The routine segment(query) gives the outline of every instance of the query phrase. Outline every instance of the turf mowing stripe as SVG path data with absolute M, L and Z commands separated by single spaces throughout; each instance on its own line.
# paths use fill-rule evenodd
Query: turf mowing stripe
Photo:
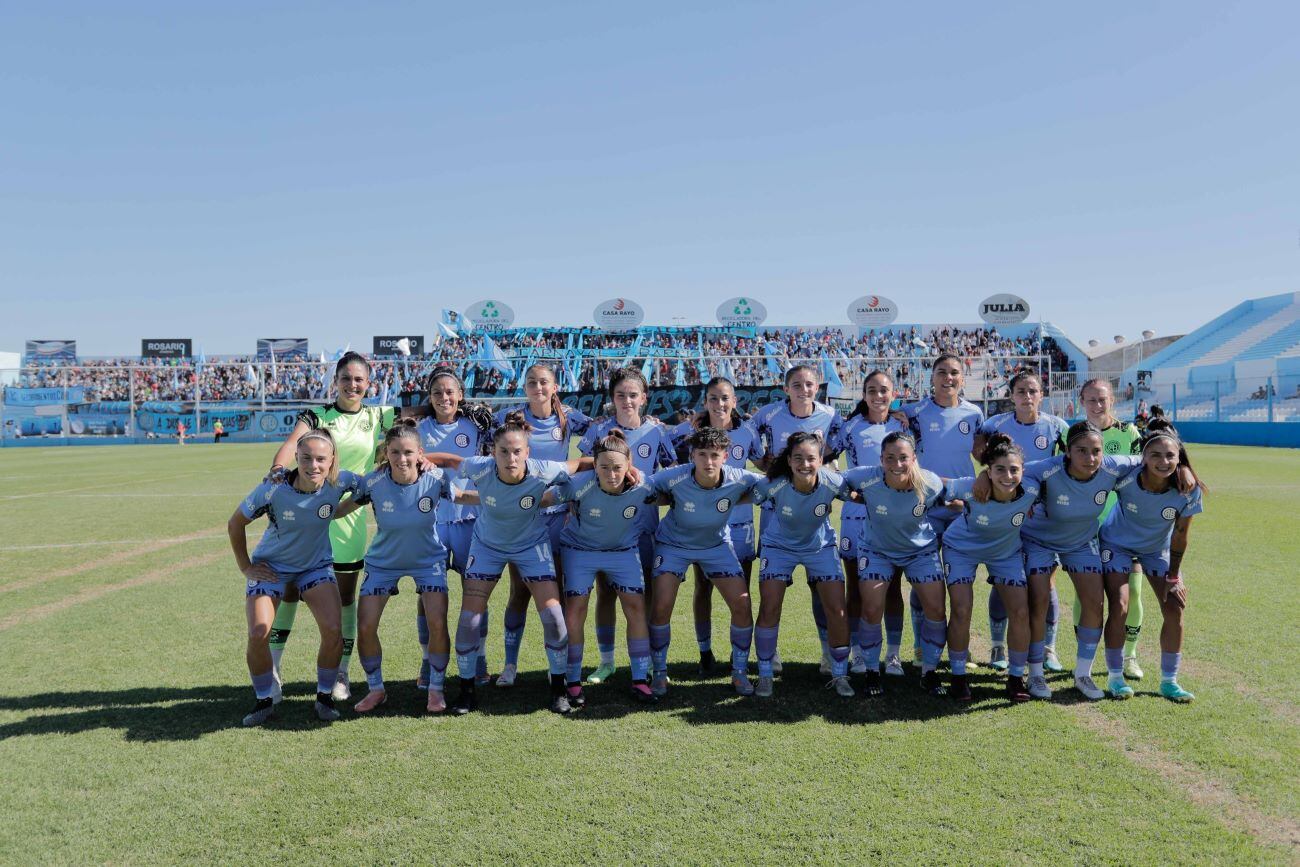
M 1184 667 L 1193 675 L 1226 684 L 1243 698 L 1269 711 L 1287 724 L 1300 727 L 1300 709 L 1294 705 L 1257 692 L 1247 685 L 1239 673 L 1229 671 L 1213 663 L 1184 658 Z
M 113 482 L 62 490 L 34 492 L 0 497 L 0 500 L 5 501 L 70 494 L 90 490 L 112 487 L 121 487 L 128 484 L 132 485 L 145 484 L 182 478 L 203 474 L 202 471 L 194 471 L 175 475 L 145 479 L 135 479 L 125 482 L 121 480 Z
M 1265 813 L 1249 800 L 1238 795 L 1225 783 L 1212 777 L 1196 767 L 1184 763 L 1136 735 L 1124 721 L 1102 714 L 1090 704 L 1081 703 L 1065 706 L 1085 728 L 1099 735 L 1105 743 L 1120 751 L 1133 764 L 1155 773 L 1174 787 L 1182 790 L 1190 800 L 1231 830 L 1241 831 L 1262 843 L 1287 848 L 1300 856 L 1300 823 L 1288 817 Z
M 0 546 L 0 551 L 21 551 L 67 549 L 74 548 L 123 545 L 136 545 L 156 543 L 158 539 L 130 539 L 128 540 L 108 540 L 83 542 L 4 546 Z M 225 533 L 214 533 L 213 535 L 196 538 L 225 538 Z

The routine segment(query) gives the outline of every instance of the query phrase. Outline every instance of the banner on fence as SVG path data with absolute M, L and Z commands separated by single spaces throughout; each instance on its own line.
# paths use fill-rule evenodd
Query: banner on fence
M 257 340 L 256 358 L 260 361 L 270 361 L 273 354 L 276 361 L 295 360 L 305 360 L 309 354 L 308 338 L 262 338 Z
M 25 346 L 25 358 L 26 362 L 53 361 L 75 361 L 77 355 L 76 340 L 27 340 Z
M 29 388 L 9 387 L 4 390 L 4 404 L 11 406 L 40 406 L 61 405 L 67 403 L 78 403 L 84 401 L 84 388 L 79 386 L 65 389 L 58 387 Z

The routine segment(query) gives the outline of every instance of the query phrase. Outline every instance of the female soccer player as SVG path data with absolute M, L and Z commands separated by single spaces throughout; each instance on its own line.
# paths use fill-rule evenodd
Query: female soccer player
M 1053 415 L 1039 412 L 1044 393 L 1041 377 L 1032 371 L 1020 370 L 1010 378 L 1008 389 L 1014 407 L 1013 411 L 992 416 L 980 426 L 974 444 L 976 454 L 982 453 L 992 436 L 999 433 L 1007 436 L 1022 450 L 1022 462 L 1050 458 L 1063 440 L 1068 426 L 1065 421 Z M 1006 670 L 1008 665 L 1006 643 L 1008 616 L 1000 593 L 994 592 L 989 595 L 988 610 L 992 648 L 990 666 L 996 670 Z M 1059 600 L 1053 583 L 1047 618 L 1048 628 L 1054 635 L 1059 609 Z M 1059 670 L 1059 663 L 1055 663 L 1054 658 L 1046 662 L 1049 670 Z
M 431 714 L 445 711 L 444 682 L 449 656 L 447 613 L 446 547 L 439 534 L 438 504 L 450 496 L 449 480 L 443 469 L 421 469 L 423 455 L 418 421 L 404 418 L 386 432 L 383 449 L 387 464 L 364 479 L 357 494 L 337 510 L 340 519 L 360 508 L 371 505 L 378 530 L 365 555 L 365 575 L 360 593 L 358 642 L 360 659 L 370 692 L 353 708 L 359 713 L 370 712 L 387 700 L 382 671 L 382 649 L 378 634 L 379 621 L 390 596 L 397 595 L 399 578 L 408 574 L 414 580 L 424 616 L 433 625 L 423 651 L 429 667 L 427 709 Z
M 642 512 L 654 508 L 648 486 L 631 481 L 632 453 L 623 431 L 615 429 L 592 444 L 594 471 L 579 473 L 548 491 L 543 503 L 553 500 L 570 504 L 570 516 L 560 536 L 561 558 L 565 564 L 565 618 L 569 636 L 567 684 L 569 706 L 580 709 L 586 704 L 582 689 L 583 641 L 589 596 L 598 575 L 618 593 L 628 625 L 627 646 L 631 664 L 633 698 L 642 704 L 658 701 L 651 691 L 648 679 L 651 660 L 645 606 L 645 585 L 637 546 L 643 524 Z
M 689 438 L 691 463 L 661 471 L 648 480 L 650 488 L 670 509 L 656 531 L 655 572 L 649 631 L 654 672 L 651 690 L 661 697 L 668 690 L 667 657 L 671 636 L 671 617 L 678 590 L 691 564 L 699 564 L 731 610 L 732 682 L 738 694 L 751 695 L 754 689 L 748 677 L 748 658 L 754 632 L 750 596 L 737 559 L 727 539 L 727 527 L 733 505 L 748 493 L 763 476 L 726 465 L 731 443 L 726 432 L 704 427 Z
M 951 353 L 943 353 L 936 358 L 931 373 L 931 396 L 903 407 L 917 445 L 917 454 L 921 467 L 943 478 L 957 478 L 970 476 L 974 469 L 970 458 L 978 456 L 975 441 L 976 434 L 985 420 L 978 406 L 963 399 L 964 373 L 961 358 Z M 916 592 L 912 592 L 910 602 L 914 639 L 919 637 L 923 614 Z M 940 535 L 955 516 L 950 510 L 940 509 L 932 516 L 934 528 Z
M 465 403 L 463 383 L 451 368 L 441 367 L 431 371 L 426 384 L 430 414 L 419 422 L 420 439 L 424 452 L 443 452 L 457 455 L 463 458 L 486 454 L 490 435 L 494 425 L 492 415 L 485 405 Z M 463 577 L 477 508 L 444 498 L 436 500 L 438 535 L 448 550 L 448 565 Z M 417 688 L 428 689 L 430 665 L 428 657 L 430 638 L 426 611 L 421 600 L 417 605 L 417 630 L 423 657 Z M 480 686 L 488 682 L 486 654 L 482 652 L 478 659 L 477 679 Z M 485 649 L 489 618 L 486 610 L 481 622 L 483 645 Z M 449 485 L 459 482 L 459 472 L 448 468 L 445 473 Z
M 734 384 L 726 378 L 714 377 L 705 386 L 705 409 L 672 430 L 675 451 L 681 456 L 687 453 L 686 443 L 693 433 L 707 426 L 727 432 L 731 442 L 726 465 L 743 470 L 749 460 L 758 461 L 762 456 L 761 442 L 755 431 L 743 423 L 747 420 L 738 411 Z M 714 670 L 716 662 L 712 649 L 712 586 L 698 566 L 694 570 L 696 578 L 693 599 L 694 626 L 700 657 L 700 674 L 708 675 Z M 728 534 L 748 586 L 755 554 L 754 510 L 751 503 L 735 505 L 729 518 Z
M 835 456 L 834 448 L 840 439 L 841 417 L 834 407 L 816 400 L 821 381 L 820 371 L 808 364 L 796 364 L 786 371 L 783 382 L 786 399 L 760 408 L 747 423 L 761 441 L 762 457 L 754 463 L 766 472 L 791 435 L 798 431 L 819 433 L 827 450 L 825 458 L 829 460 Z M 817 627 L 822 649 L 821 672 L 828 675 L 831 670 L 826 616 L 817 593 L 811 593 L 811 602 L 814 620 Z M 770 518 L 770 509 L 763 507 L 760 511 L 760 537 Z M 780 672 L 779 655 L 773 669 Z
M 867 695 L 880 695 L 879 673 L 880 625 L 888 583 L 901 572 L 911 584 L 914 597 L 922 604 L 921 647 L 922 687 L 935 696 L 947 693 L 935 670 L 946 641 L 945 596 L 938 535 L 931 518 L 931 508 L 946 502 L 944 483 L 936 474 L 920 467 L 913 438 L 905 432 L 892 432 L 883 439 L 880 466 L 854 468 L 844 473 L 844 480 L 866 504 L 868 517 L 859 542 L 859 571 L 864 624 L 860 628 L 867 665 Z
M 890 412 L 896 393 L 892 379 L 883 370 L 872 370 L 864 381 L 862 398 L 841 427 L 839 443 L 833 444 L 834 450 L 844 452 L 846 469 L 862 466 L 879 466 L 881 442 L 890 433 L 908 429 Z M 857 542 L 867 517 L 866 508 L 860 501 L 851 500 L 842 506 L 839 548 L 846 579 L 847 609 L 854 657 L 853 673 L 863 673 L 868 670 L 859 633 L 862 624 L 859 586 Z M 900 580 L 896 578 L 890 582 L 885 601 L 884 618 L 886 638 L 885 673 L 895 677 L 904 674 L 900 658 L 903 624 L 903 605 Z
M 583 436 L 592 420 L 580 411 L 568 408 L 559 399 L 559 386 L 554 370 L 546 364 L 538 362 L 526 368 L 524 387 L 526 402 L 522 405 L 498 412 L 496 422 L 502 425 L 511 414 L 521 413 L 528 427 L 530 454 L 534 460 L 565 462 L 569 460 L 571 438 Z M 496 681 L 498 687 L 513 687 L 517 674 L 517 660 L 526 622 L 528 604 L 531 595 L 518 569 L 513 566 L 510 571 L 510 589 L 504 617 L 504 666 Z M 556 556 L 553 575 L 562 582 L 562 564 L 558 558 L 558 539 L 566 517 L 567 506 L 555 505 L 543 510 L 542 514 L 546 524 L 550 549 Z
M 594 456 L 594 443 L 616 430 L 621 431 L 628 442 L 633 465 L 643 477 L 648 479 L 658 467 L 676 464 L 671 431 L 656 419 L 641 415 L 648 401 L 648 383 L 639 369 L 634 367 L 622 367 L 611 372 L 607 391 L 614 407 L 615 416 L 592 423 L 578 445 L 581 455 Z M 616 618 L 614 605 L 617 595 L 604 579 L 598 578 L 596 586 L 596 632 L 601 664 L 587 679 L 593 685 L 606 681 L 615 671 Z M 658 524 L 658 508 L 647 508 L 638 514 L 640 531 L 638 550 L 644 578 L 651 576 L 654 532 Z
M 1006 688 L 1007 699 L 1018 703 L 1031 698 L 1024 681 L 1030 643 L 1029 602 L 1020 529 L 1039 497 L 1038 484 L 1023 480 L 1024 460 L 1023 449 L 1004 433 L 995 432 L 985 437 L 980 462 L 985 466 L 993 493 L 985 503 L 973 499 L 974 477 L 947 480 L 948 497 L 965 502 L 962 512 L 949 526 L 942 538 L 944 569 L 952 606 L 948 627 L 949 655 L 952 666 L 952 694 L 960 701 L 970 701 L 971 693 L 965 670 L 968 656 L 970 619 L 973 602 L 973 584 L 978 566 L 983 563 L 1008 615 L 1010 630 L 1010 670 Z
M 378 447 L 386 431 L 393 423 L 396 411 L 391 407 L 369 406 L 362 404 L 370 384 L 371 367 L 365 357 L 355 352 L 347 352 L 337 362 L 334 380 L 336 395 L 334 403 L 303 410 L 298 416 L 294 429 L 276 453 L 268 478 L 277 478 L 293 455 L 298 439 L 309 430 L 323 429 L 330 432 L 337 447 L 339 468 L 358 475 L 369 473 L 375 466 Z M 336 701 L 350 698 L 348 669 L 357 627 L 356 588 L 366 546 L 365 511 L 360 511 L 330 525 L 330 537 L 342 608 L 343 650 L 336 683 L 331 691 Z M 279 608 L 271 631 L 270 644 L 278 689 L 281 656 L 293 625 L 297 607 L 297 593 L 290 589 Z
M 1190 702 L 1194 696 L 1178 684 L 1177 677 L 1181 657 L 1182 615 L 1186 601 L 1186 590 L 1180 574 L 1193 516 L 1201 512 L 1204 486 L 1198 481 L 1189 494 L 1179 492 L 1175 478 L 1180 466 L 1195 476 L 1175 428 L 1162 420 L 1151 422 L 1141 446 L 1142 465 L 1118 481 L 1115 487 L 1118 503 L 1101 528 L 1101 558 L 1106 570 L 1105 580 L 1110 606 L 1106 629 L 1106 659 L 1108 671 L 1108 690 L 1114 698 L 1128 698 L 1134 693 L 1125 681 L 1123 652 L 1125 605 L 1128 599 L 1128 571 L 1133 561 L 1139 561 L 1162 607 L 1160 695 L 1176 702 Z
M 753 497 L 757 503 L 771 502 L 772 515 L 761 542 L 759 589 L 760 605 L 755 637 L 759 675 L 755 695 L 769 698 L 773 692 L 773 656 L 776 650 L 784 592 L 793 581 L 794 568 L 803 565 L 812 592 L 819 597 L 826 619 L 832 666 L 830 686 L 843 698 L 855 695 L 848 678 L 850 633 L 845 612 L 844 576 L 836 553 L 836 536 L 828 518 L 835 499 L 847 499 L 851 493 L 838 473 L 823 467 L 824 443 L 816 433 L 794 432 L 767 471 L 767 477 L 754 486 Z
M 247 660 L 257 702 L 243 721 L 244 726 L 258 726 L 270 718 L 279 697 L 268 640 L 275 610 L 289 588 L 294 588 L 311 610 L 321 634 L 317 658 L 317 695 L 314 708 L 318 718 L 326 722 L 340 718 L 332 696 L 342 649 L 340 599 L 332 564 L 330 528 L 341 498 L 358 490 L 360 477 L 338 468 L 335 444 L 327 430 L 315 430 L 304 433 L 295 444 L 296 467 L 280 479 L 264 481 L 250 493 L 228 521 L 228 533 L 237 566 L 246 578 L 246 613 L 248 625 Z M 270 524 L 250 558 L 247 548 L 246 526 L 265 514 Z

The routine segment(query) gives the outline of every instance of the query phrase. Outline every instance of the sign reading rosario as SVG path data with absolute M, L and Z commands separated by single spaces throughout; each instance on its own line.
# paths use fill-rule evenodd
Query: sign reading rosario
M 192 339 L 174 338 L 176 339 L 141 339 L 141 356 L 145 358 L 192 358 Z
M 639 304 L 629 299 L 621 298 L 615 298 L 598 305 L 593 314 L 594 321 L 597 326 L 609 330 L 627 330 L 636 328 L 644 319 L 644 311 Z

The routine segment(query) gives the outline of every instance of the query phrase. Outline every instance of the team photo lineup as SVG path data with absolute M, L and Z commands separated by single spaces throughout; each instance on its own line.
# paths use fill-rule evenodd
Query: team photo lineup
M 524 370 L 523 402 L 494 412 L 467 399 L 461 376 L 452 366 L 435 367 L 425 376 L 423 405 L 400 408 L 370 404 L 372 363 L 350 351 L 335 364 L 332 403 L 302 411 L 263 479 L 233 513 L 228 526 L 236 565 L 247 579 L 248 665 L 256 700 L 243 725 L 266 723 L 282 698 L 280 664 L 302 600 L 319 629 L 315 716 L 336 721 L 352 695 L 350 658 L 357 655 L 367 689 L 351 710 L 366 715 L 387 702 L 379 624 L 385 605 L 409 576 L 419 597 L 416 631 L 423 659 L 417 680 L 429 714 L 468 714 L 489 697 L 479 687 L 513 688 L 529 607 L 536 607 L 548 666 L 551 712 L 577 714 L 616 674 L 620 610 L 633 700 L 649 706 L 672 692 L 667 666 L 673 610 L 681 585 L 690 579 L 700 674 L 728 669 L 736 695 L 773 697 L 783 665 L 778 647 L 785 592 L 803 566 L 828 687 L 841 697 L 882 701 L 891 689 L 922 689 L 938 700 L 971 702 L 968 666 L 1004 672 L 1007 701 L 1053 698 L 1045 674 L 1064 670 L 1054 641 L 1062 616 L 1055 581 L 1068 575 L 1075 592 L 1073 686 L 1086 700 L 1128 699 L 1146 675 L 1137 657 L 1143 575 L 1160 604 L 1159 696 L 1181 704 L 1194 698 L 1178 681 L 1186 589 L 1180 576 L 1192 519 L 1202 511 L 1203 486 L 1174 425 L 1156 413 L 1141 430 L 1116 418 L 1113 388 L 1104 378 L 1083 382 L 1077 398 L 1086 418 L 1071 425 L 1040 409 L 1045 390 L 1038 371 L 1015 371 L 1006 383 L 1013 410 L 989 417 L 963 397 L 965 363 L 951 352 L 932 358 L 929 397 L 902 404 L 888 372 L 871 370 L 848 417 L 820 400 L 821 368 L 795 363 L 782 374 L 785 397 L 745 417 L 737 410 L 735 384 L 721 376 L 706 382 L 703 406 L 675 425 L 643 415 L 650 384 L 637 366 L 608 373 L 606 415 L 595 419 L 560 402 L 556 369 L 539 362 Z M 990 659 L 969 658 L 976 576 L 992 584 L 987 613 Z M 508 582 L 501 669 L 489 674 L 490 597 L 504 575 Z M 711 593 L 716 589 L 729 615 L 729 660 L 712 652 Z M 598 667 L 584 669 L 589 601 L 594 594 Z M 461 611 L 448 610 L 449 571 L 461 580 Z M 264 516 L 269 526 L 250 554 L 245 529 Z M 1103 648 L 1104 689 L 1092 679 L 1097 647 Z M 903 635 L 911 619 L 910 679 L 904 664 Z M 449 697 L 449 667 L 454 657 L 455 695 Z

